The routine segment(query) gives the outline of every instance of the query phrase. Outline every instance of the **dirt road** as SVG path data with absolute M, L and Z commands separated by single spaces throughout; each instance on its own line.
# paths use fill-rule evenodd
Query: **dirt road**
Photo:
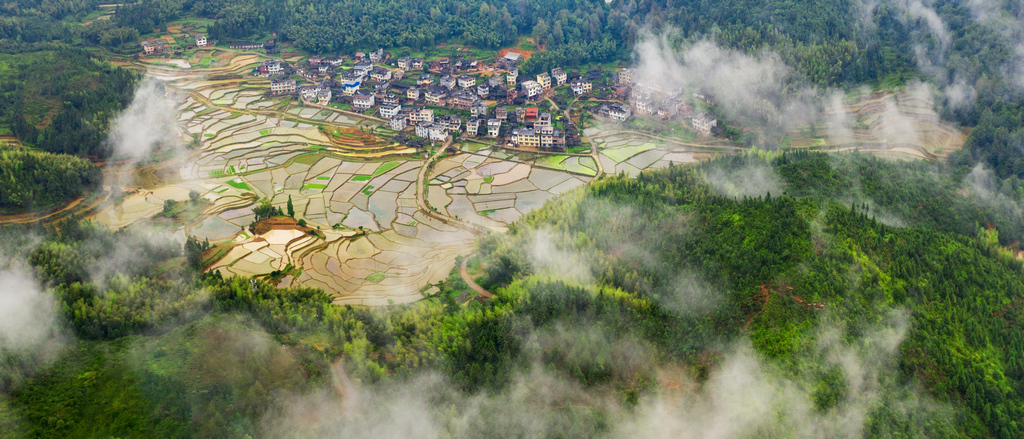
M 473 256 L 472 254 L 465 257 L 462 261 L 460 269 L 460 277 L 466 282 L 469 287 L 481 297 L 489 299 L 495 298 L 496 296 L 484 289 L 473 280 L 471 276 L 469 276 L 467 266 L 469 258 Z
M 473 225 L 440 213 L 431 209 L 425 198 L 426 187 L 429 185 L 428 172 L 432 163 L 443 154 L 446 149 L 452 144 L 453 139 L 450 135 L 447 141 L 429 158 L 424 163 L 419 172 L 417 181 L 416 196 L 418 208 L 423 212 L 428 215 L 449 224 L 466 230 L 476 234 L 483 234 L 487 232 L 482 227 Z

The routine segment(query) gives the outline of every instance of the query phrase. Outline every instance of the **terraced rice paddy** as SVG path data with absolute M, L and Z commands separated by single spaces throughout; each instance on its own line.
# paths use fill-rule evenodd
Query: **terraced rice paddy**
M 589 130 L 584 134 L 589 136 L 590 141 L 598 143 L 600 153 L 599 158 L 606 173 L 625 173 L 631 176 L 635 176 L 644 169 L 663 168 L 673 163 L 678 164 L 695 162 L 713 157 L 716 153 L 701 149 L 669 142 L 665 142 L 638 135 L 627 133 L 619 133 L 607 134 L 597 130 Z M 585 167 L 589 165 L 585 163 L 580 164 Z
M 209 268 L 225 275 L 258 276 L 293 267 L 278 285 L 318 287 L 334 295 L 337 303 L 376 306 L 420 300 L 425 292 L 448 276 L 457 256 L 471 253 L 475 235 L 419 211 L 416 198 L 418 172 L 423 165 L 420 152 L 392 141 L 385 130 L 374 130 L 381 122 L 318 107 L 304 107 L 286 98 L 268 98 L 263 95 L 269 80 L 241 77 L 261 58 L 249 54 L 218 60 L 219 69 L 189 69 L 150 66 L 149 74 L 166 82 L 170 94 L 178 96 L 179 128 L 200 145 L 180 168 L 180 182 L 128 196 L 123 203 L 96 214 L 99 221 L 118 228 L 160 213 L 165 199 L 187 200 L 190 189 L 197 191 L 212 204 L 200 219 L 178 231 L 230 247 L 228 254 Z M 475 152 L 447 156 L 436 163 L 427 177 L 427 202 L 442 214 L 498 232 L 553 197 L 586 184 L 598 171 L 593 157 L 576 155 L 532 156 L 522 159 L 507 153 L 478 147 Z M 622 136 L 601 138 L 607 152 L 599 157 L 607 172 L 629 172 L 702 158 L 702 154 Z M 258 200 L 267 200 L 284 211 L 290 197 L 298 219 L 319 232 L 319 236 L 294 228 L 255 234 L 246 229 L 254 220 L 253 207 Z

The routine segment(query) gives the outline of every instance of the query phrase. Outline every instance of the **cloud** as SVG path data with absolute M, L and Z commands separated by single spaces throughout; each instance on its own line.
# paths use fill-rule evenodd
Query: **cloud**
M 560 241 L 564 241 L 551 229 L 544 228 L 536 230 L 533 234 L 532 242 L 529 248 L 529 257 L 535 273 L 546 276 L 581 283 L 590 283 L 594 281 L 590 270 L 589 263 L 581 254 L 573 251 L 567 250 L 560 246 Z
M 391 378 L 373 385 L 360 384 L 347 377 L 340 362 L 334 368 L 333 384 L 329 389 L 280 395 L 259 425 L 269 437 L 408 438 L 505 436 L 510 437 L 670 437 L 723 439 L 774 436 L 809 438 L 862 438 L 875 410 L 891 410 L 894 418 L 919 422 L 906 422 L 912 432 L 927 438 L 930 428 L 949 420 L 949 408 L 926 398 L 914 387 L 895 383 L 895 360 L 908 329 L 907 313 L 897 310 L 853 339 L 841 325 L 825 325 L 819 332 L 815 349 L 820 361 L 803 363 L 798 371 L 787 371 L 762 358 L 748 341 L 740 341 L 726 349 L 703 383 L 696 385 L 681 377 L 687 385 L 663 386 L 656 392 L 644 392 L 637 407 L 626 407 L 609 387 L 582 387 L 576 379 L 537 365 L 516 375 L 512 383 L 502 391 L 467 394 L 456 390 L 444 376 L 430 372 L 406 378 Z M 601 345 L 609 336 L 603 328 L 569 328 L 557 326 L 535 333 L 535 340 L 544 350 L 563 349 L 578 361 L 614 362 L 616 367 L 633 372 L 656 365 L 645 345 L 625 337 Z M 821 409 L 815 402 L 817 369 L 839 370 L 844 391 L 835 407 Z M 688 372 L 663 369 L 662 382 Z
M 668 92 L 680 90 L 685 92 L 704 91 L 712 93 L 717 104 L 722 106 L 728 114 L 745 125 L 766 125 L 787 129 L 804 126 L 820 114 L 818 91 L 806 86 L 802 77 L 794 72 L 773 52 L 764 51 L 755 56 L 720 47 L 707 39 L 687 44 L 677 51 L 671 43 L 672 34 L 655 35 L 648 32 L 643 34 L 635 47 L 636 71 L 634 82 L 641 84 L 658 85 Z
M 899 417 L 909 418 L 943 413 L 947 408 L 919 395 L 916 390 L 894 383 L 895 359 L 908 328 L 906 312 L 896 311 L 856 340 L 847 340 L 842 327 L 828 326 L 820 331 L 817 349 L 825 367 L 836 367 L 842 371 L 846 388 L 842 400 L 833 408 L 822 410 L 816 407 L 813 383 L 807 383 L 804 374 L 813 375 L 813 367 L 806 362 L 797 376 L 792 375 L 763 360 L 748 342 L 741 342 L 729 350 L 698 391 L 664 392 L 643 402 L 632 417 L 615 426 L 609 437 L 696 438 L 720 439 L 775 436 L 807 438 L 862 438 L 873 411 L 879 409 L 884 399 L 886 408 L 899 407 Z
M 151 77 L 147 77 L 138 88 L 131 103 L 114 121 L 108 139 L 113 148 L 115 155 L 129 159 L 135 162 L 141 162 L 159 149 L 178 146 L 182 138 L 177 128 L 177 112 L 167 96 L 163 83 Z
M 1006 216 L 1020 220 L 1024 219 L 1024 209 L 1019 202 L 1000 192 L 998 185 L 1000 181 L 993 171 L 986 168 L 983 163 L 979 163 L 964 177 L 963 184 L 973 199 L 983 206 Z
M 54 360 L 65 348 L 67 338 L 57 302 L 52 293 L 44 291 L 33 275 L 31 270 L 21 261 L 0 264 L 0 361 L 0 393 L 5 393 L 18 385 L 40 367 Z
M 745 158 L 745 163 L 739 167 L 727 164 L 719 165 L 711 165 L 704 173 L 705 180 L 715 191 L 721 195 L 734 198 L 766 196 L 770 193 L 777 195 L 782 195 L 782 183 L 770 165 L 764 161 L 755 157 Z

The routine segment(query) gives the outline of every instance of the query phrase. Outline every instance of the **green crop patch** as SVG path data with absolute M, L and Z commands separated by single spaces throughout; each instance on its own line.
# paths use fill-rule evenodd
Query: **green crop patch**
M 226 184 L 236 189 L 243 190 L 251 190 L 251 189 L 245 182 L 232 180 L 227 182 L 226 183 Z
M 328 181 L 332 178 L 328 176 L 319 176 L 315 178 L 318 180 L 327 181 Z
M 304 185 L 304 189 L 316 190 L 319 189 L 321 190 L 326 188 L 326 185 L 322 184 L 307 183 Z
M 395 168 L 402 163 L 397 161 L 393 161 L 391 162 L 387 162 L 382 165 L 374 172 L 374 176 L 378 176 Z
M 359 181 L 359 182 L 372 180 L 373 176 L 365 175 L 356 175 L 352 177 L 352 181 Z
M 384 280 L 387 276 L 386 274 L 381 272 L 377 272 L 370 275 L 366 277 L 366 281 L 367 280 L 371 282 L 378 283 Z
M 367 187 L 363 189 L 362 193 L 368 196 L 372 194 L 372 189 L 373 191 L 374 187 L 375 186 L 369 185 Z
M 269 129 L 265 129 L 259 130 L 259 134 L 262 136 L 265 136 L 271 134 L 273 131 L 273 129 L 267 128 Z

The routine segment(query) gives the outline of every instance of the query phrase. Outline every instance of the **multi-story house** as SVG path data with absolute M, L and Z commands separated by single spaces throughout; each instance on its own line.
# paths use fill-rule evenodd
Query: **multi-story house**
M 560 66 L 551 70 L 551 76 L 554 82 L 553 85 L 560 86 L 566 83 L 567 79 L 567 75 Z
M 281 74 L 283 69 L 280 61 L 276 60 L 265 60 L 259 65 L 258 70 L 259 72 L 264 75 L 272 76 Z
M 417 87 L 411 87 L 407 90 L 406 95 L 407 99 L 414 101 L 420 99 L 421 93 L 420 89 Z
M 518 68 L 512 68 L 507 72 L 506 77 L 506 83 L 508 87 L 515 87 L 517 83 L 518 75 Z
M 619 71 L 618 73 L 617 80 L 620 85 L 624 85 L 632 87 L 633 85 L 633 69 L 626 68 Z
M 392 79 L 392 72 L 389 70 L 382 67 L 375 67 L 371 70 L 370 77 L 378 82 L 389 81 Z
M 630 107 L 619 103 L 612 103 L 603 105 L 599 108 L 598 113 L 601 116 L 609 118 L 621 122 L 627 120 L 632 115 L 632 111 Z
M 476 85 L 476 78 L 472 76 L 468 75 L 462 75 L 457 78 L 457 85 L 463 89 L 467 89 Z
M 534 100 L 540 97 L 543 92 L 543 87 L 537 81 L 529 80 L 520 84 L 520 88 L 527 100 Z
M 518 147 L 523 148 L 540 148 L 540 137 L 536 131 L 532 129 L 518 128 L 512 131 L 511 141 Z
M 476 90 L 478 96 L 482 98 L 486 98 L 489 96 L 490 92 L 490 88 L 488 84 L 486 83 L 481 83 L 477 85 Z
M 281 79 L 275 79 L 271 81 L 271 92 L 274 94 L 288 94 L 296 92 L 296 81 L 292 79 L 283 78 Z
M 395 117 L 394 117 L 389 120 L 389 125 L 391 129 L 396 131 L 400 131 L 404 130 L 407 126 L 408 122 L 407 118 L 400 115 Z
M 398 95 L 392 92 L 388 92 L 382 96 L 381 101 L 382 104 L 398 104 L 400 99 Z
M 444 127 L 447 132 L 461 132 L 462 121 L 460 117 L 449 115 L 445 115 L 445 116 L 437 120 L 437 123 Z
M 428 86 L 432 85 L 433 81 L 433 76 L 428 73 L 424 73 L 418 77 L 417 82 L 417 86 Z
M 466 127 L 466 131 L 468 135 L 475 136 L 479 136 L 479 130 L 482 124 L 482 120 L 476 117 L 471 117 L 467 122 Z
M 503 79 L 500 73 L 493 73 L 488 79 L 487 84 L 491 87 L 497 87 L 504 83 Z
M 693 128 L 704 135 L 711 134 L 713 128 L 717 127 L 717 120 L 708 113 L 702 113 L 693 117 L 692 122 Z
M 450 75 L 446 74 L 441 77 L 439 82 L 440 86 L 444 87 L 450 90 L 454 88 L 456 84 L 456 78 Z
M 417 124 L 424 121 L 434 121 L 434 113 L 433 109 L 421 107 L 419 107 L 410 112 L 409 117 L 409 122 Z
M 373 94 L 367 93 L 361 91 L 357 91 L 352 98 L 352 103 L 353 107 L 358 109 L 365 110 L 370 108 L 374 106 L 375 102 L 375 97 Z
M 349 96 L 354 94 L 360 87 L 364 77 L 353 71 L 346 71 L 341 75 L 342 93 Z
M 370 62 L 374 63 L 378 63 L 384 61 L 385 57 L 384 52 L 382 48 L 378 48 L 376 51 L 370 52 L 369 56 Z
M 447 100 L 448 89 L 440 86 L 431 86 L 427 88 L 425 95 L 425 100 L 428 104 L 438 106 L 443 106 L 446 104 Z
M 199 34 L 195 34 L 194 36 L 196 48 L 206 48 L 208 45 L 207 37 L 203 35 Z
M 548 73 L 541 73 L 536 76 L 536 82 L 544 89 L 550 89 L 552 84 L 551 77 Z
M 317 103 L 320 105 L 327 105 L 330 103 L 332 96 L 332 90 L 328 87 L 323 87 L 317 94 Z
M 578 96 L 592 91 L 592 83 L 590 80 L 582 78 L 578 78 L 572 82 L 571 87 L 574 94 Z
M 386 104 L 388 103 L 380 105 L 379 112 L 382 118 L 390 119 L 396 117 L 402 108 L 400 104 Z
M 481 101 L 477 101 L 475 104 L 470 107 L 471 116 L 483 118 L 487 116 L 488 108 L 486 102 Z
M 492 118 L 487 120 L 487 136 L 490 137 L 496 138 L 499 136 L 502 123 L 502 121 L 496 118 Z

